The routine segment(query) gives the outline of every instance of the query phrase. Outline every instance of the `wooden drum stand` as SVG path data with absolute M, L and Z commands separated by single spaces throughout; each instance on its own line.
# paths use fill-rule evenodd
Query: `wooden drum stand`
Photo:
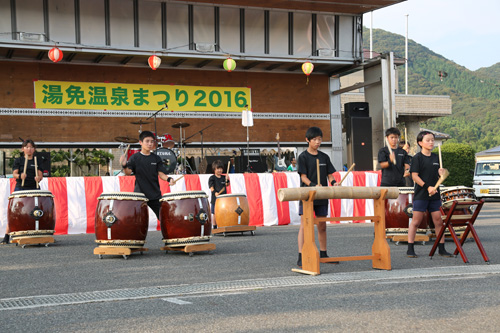
M 292 269 L 292 271 L 305 274 L 316 275 L 320 274 L 320 263 L 325 263 L 337 261 L 345 261 L 372 260 L 372 267 L 378 269 L 391 270 L 391 261 L 389 244 L 387 243 L 385 229 L 385 199 L 394 199 L 399 196 L 399 192 L 398 188 L 372 187 L 346 187 L 332 186 L 334 187 L 299 188 L 279 189 L 277 198 L 281 201 L 289 201 L 302 200 L 303 206 L 303 213 L 302 220 L 304 231 L 304 244 L 302 250 L 302 269 Z M 350 221 L 354 219 L 359 220 L 371 220 L 374 224 L 374 241 L 372 247 L 372 254 L 364 256 L 353 256 L 341 257 L 319 258 L 319 254 L 315 240 L 314 224 L 319 222 L 334 221 Z M 374 199 L 374 216 L 330 217 L 314 218 L 314 214 L 313 203 L 315 199 Z

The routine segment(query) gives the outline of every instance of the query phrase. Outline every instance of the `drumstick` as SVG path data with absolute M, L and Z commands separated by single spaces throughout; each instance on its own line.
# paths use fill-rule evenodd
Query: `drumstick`
M 389 156 L 391 161 L 392 161 L 394 165 L 395 163 L 394 159 L 393 161 L 391 157 L 393 152 L 387 139 L 387 136 L 385 139 L 389 152 L 390 156 Z
M 320 164 L 319 159 L 316 160 L 317 164 L 316 162 L 317 166 L 317 183 L 318 185 L 321 184 L 320 179 Z
M 229 179 L 229 175 L 230 165 L 231 161 L 228 161 L 227 171 L 226 175 L 227 181 Z
M 184 177 L 186 175 L 183 174 L 182 176 L 177 179 L 173 181 L 173 185 L 175 185 L 177 181 L 178 181 Z
M 449 175 L 448 169 L 447 171 L 445 168 L 445 173 L 444 171 L 443 176 L 442 174 L 434 187 L 437 189 L 442 183 Z M 433 196 L 431 195 L 429 194 L 429 196 Z
M 35 176 L 36 184 L 36 188 L 39 188 L 39 184 L 38 180 L 36 180 L 37 175 L 38 171 L 37 163 L 37 159 L 38 158 L 34 157 L 35 167 Z
M 25 154 L 25 160 L 24 169 L 23 173 L 26 173 L 27 168 L 28 160 L 27 156 Z M 24 178 L 22 181 L 22 186 L 24 186 Z
M 441 149 L 441 145 L 438 145 L 439 156 L 439 160 L 440 168 L 443 168 L 442 160 Z
M 130 145 L 129 143 L 126 149 L 124 154 L 125 156 L 126 158 L 127 156 L 127 154 L 129 150 L 130 146 Z
M 407 136 L 407 129 L 405 126 L 405 145 L 409 144 L 408 143 Z
M 341 186 L 342 183 L 349 173 L 351 172 L 355 165 L 355 163 L 353 163 L 346 173 L 341 180 L 338 185 L 339 186 Z

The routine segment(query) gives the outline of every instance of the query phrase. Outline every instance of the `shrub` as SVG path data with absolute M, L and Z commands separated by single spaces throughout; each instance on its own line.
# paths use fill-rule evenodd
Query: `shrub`
M 450 142 L 443 144 L 441 148 L 443 168 L 447 168 L 450 174 L 444 182 L 444 186 L 461 186 L 472 187 L 473 181 L 473 175 L 471 172 L 475 166 L 475 150 L 470 145 Z M 438 155 L 438 148 L 434 148 L 433 152 Z

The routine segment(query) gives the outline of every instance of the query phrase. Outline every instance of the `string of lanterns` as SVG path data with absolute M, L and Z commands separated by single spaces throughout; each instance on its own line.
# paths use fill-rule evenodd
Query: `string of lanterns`
M 48 51 L 48 56 L 50 60 L 56 63 L 62 60 L 63 56 L 63 52 L 59 48 L 55 47 Z M 148 59 L 148 64 L 152 70 L 156 70 L 161 64 L 161 58 L 153 54 Z M 309 61 L 305 61 L 302 65 L 302 70 L 307 77 L 306 85 L 309 81 L 309 75 L 314 71 L 314 65 Z M 228 72 L 234 71 L 236 67 L 236 61 L 230 57 L 229 57 L 224 60 L 223 64 L 223 68 Z

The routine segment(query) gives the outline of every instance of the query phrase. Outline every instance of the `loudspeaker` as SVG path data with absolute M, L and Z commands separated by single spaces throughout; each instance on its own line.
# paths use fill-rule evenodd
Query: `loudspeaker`
M 44 178 L 45 177 L 50 177 L 51 175 L 51 159 L 50 154 L 51 153 L 42 151 L 43 152 L 36 152 L 37 161 L 38 165 L 42 170 Z
M 355 170 L 358 171 L 373 171 L 372 130 L 372 126 L 371 117 L 355 117 L 347 119 L 347 130 L 346 134 L 348 155 L 348 164 L 356 163 Z
M 249 171 L 249 172 L 258 173 L 262 173 L 267 172 L 267 166 L 265 158 L 264 158 L 260 155 L 254 155 L 250 154 L 249 158 L 249 162 L 247 158 L 243 153 L 240 158 L 239 158 L 237 172 L 243 173 Z M 246 170 L 248 169 L 248 161 L 249 163 L 250 170 Z
M 366 102 L 351 102 L 349 103 L 345 103 L 344 106 L 344 114 L 346 118 L 359 117 L 369 117 L 369 104 Z

